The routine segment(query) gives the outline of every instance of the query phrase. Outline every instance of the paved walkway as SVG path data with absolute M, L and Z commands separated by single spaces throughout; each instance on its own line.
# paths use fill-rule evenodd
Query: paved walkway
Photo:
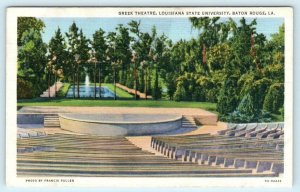
M 55 84 L 53 84 L 50 88 L 50 97 L 55 97 L 57 91 L 58 92 L 60 90 L 63 85 L 63 83 L 59 81 L 57 82 L 56 83 L 56 92 L 55 89 Z M 45 98 L 45 97 L 49 97 L 49 87 L 47 90 L 43 92 L 44 93 L 39 96 Z
M 64 106 L 60 107 L 54 106 L 25 106 L 17 112 L 24 113 L 87 113 L 103 114 L 101 113 L 110 114 L 173 114 L 192 115 L 199 116 L 197 115 L 208 116 L 217 116 L 217 115 L 208 111 L 202 109 L 196 108 L 169 108 L 135 107 L 72 107 Z

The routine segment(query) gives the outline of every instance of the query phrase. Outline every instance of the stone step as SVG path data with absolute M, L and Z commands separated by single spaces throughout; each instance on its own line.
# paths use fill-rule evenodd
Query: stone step
M 50 119 L 44 119 L 44 121 L 59 121 L 59 118 L 52 118 Z
M 182 122 L 194 122 L 196 121 L 190 120 L 182 120 Z
M 58 124 L 61 122 L 58 121 L 44 121 L 44 123 L 53 124 L 53 123 L 56 124 L 54 123 Z
M 195 125 L 195 123 L 187 122 L 182 122 L 182 125 Z
M 188 116 L 183 116 L 182 120 L 182 124 L 181 127 L 184 128 L 197 128 L 196 121 L 195 123 L 194 117 Z
M 54 122 L 56 123 L 44 123 L 44 125 L 60 125 L 60 123 L 58 122 Z
M 47 127 L 60 126 L 60 124 L 46 124 L 43 126 Z
M 44 122 L 58 122 L 60 120 L 58 119 L 49 119 L 51 120 L 47 119 L 44 119 Z
M 192 126 L 180 126 L 183 128 L 196 128 L 198 127 L 194 125 Z
M 54 126 L 59 126 L 61 125 L 57 123 L 55 124 L 44 124 L 45 127 Z
M 182 125 L 181 127 L 187 128 L 185 127 L 191 128 L 189 127 L 193 128 L 196 128 L 198 126 L 194 125 Z
M 60 124 L 58 115 L 54 114 L 56 115 L 48 115 L 44 116 L 44 127 L 60 127 Z
M 197 126 L 193 125 L 191 125 L 187 126 L 183 125 L 180 127 L 185 128 L 197 128 Z
M 183 117 L 182 121 L 185 122 L 195 122 L 195 120 L 193 119 L 184 119 Z

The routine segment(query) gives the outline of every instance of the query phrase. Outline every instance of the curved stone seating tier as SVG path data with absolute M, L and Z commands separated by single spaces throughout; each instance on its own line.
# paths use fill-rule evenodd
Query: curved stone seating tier
M 35 131 L 23 128 L 18 128 L 17 131 L 17 138 L 25 138 L 40 137 L 45 137 L 47 135 L 45 131 L 41 130 L 42 131 Z
M 237 133 L 245 135 L 246 130 L 251 131 L 257 128 L 264 131 L 258 133 L 261 137 L 235 137 L 229 136 L 224 132 L 225 135 L 208 135 L 208 134 L 188 136 L 168 136 L 152 137 L 151 143 L 151 147 L 165 156 L 171 159 L 180 160 L 183 162 L 192 162 L 201 165 L 205 165 L 221 167 L 227 167 L 241 169 L 251 168 L 256 173 L 266 172 L 283 173 L 284 162 L 283 164 L 284 155 L 283 151 L 284 145 L 284 140 L 279 136 L 283 135 L 283 130 L 277 131 L 279 125 L 261 125 L 255 124 L 247 125 L 230 125 L 229 132 L 235 131 Z M 267 138 L 263 138 L 264 134 L 269 136 Z M 276 134 L 278 139 L 274 139 Z
M 272 139 L 280 138 L 282 136 L 283 138 L 284 132 L 285 131 L 277 131 L 277 132 L 270 134 L 268 134 L 267 138 L 274 138 Z
M 278 138 L 282 135 L 284 134 L 284 125 L 283 121 L 278 123 L 258 123 L 240 124 L 236 124 L 230 123 L 227 125 L 227 129 L 219 131 L 218 130 L 218 135 L 234 136 L 239 137 L 249 137 L 268 138 Z
M 265 141 L 249 140 L 251 141 L 235 140 L 223 140 L 219 141 L 213 140 L 210 141 L 214 143 L 207 143 L 207 139 L 206 142 L 202 142 L 188 143 L 172 143 L 167 141 L 158 143 L 159 144 L 152 147 L 157 150 L 161 150 L 164 148 L 169 147 L 174 147 L 178 146 L 190 149 L 192 148 L 197 149 L 219 149 L 234 148 L 238 148 L 245 147 L 243 148 L 250 147 L 260 147 L 276 149 L 277 144 L 283 144 L 282 140 L 273 141 L 271 140 Z
M 248 141 L 253 141 L 260 142 L 258 141 L 266 142 L 264 139 L 254 138 L 231 137 L 225 136 L 204 135 L 200 134 L 202 135 L 190 136 L 180 136 L 172 137 L 174 136 L 168 137 L 169 136 L 159 137 L 153 137 L 152 139 L 151 146 L 155 148 L 154 144 L 155 145 L 159 144 L 161 142 L 160 139 L 163 139 L 163 142 L 168 143 L 170 145 L 173 143 L 178 144 L 182 144 L 187 143 L 189 146 L 192 142 L 192 144 L 203 144 L 216 146 L 216 142 L 227 142 L 227 143 L 231 141 L 235 143 L 239 141 L 243 142 L 244 143 Z M 278 141 L 271 139 L 268 141 L 273 142 L 283 142 L 283 140 L 278 140 Z
M 212 166 L 204 164 L 200 165 L 190 162 L 175 161 L 161 156 L 157 156 L 152 153 L 142 150 L 131 143 L 124 137 L 95 136 L 91 135 L 57 134 L 48 134 L 46 137 L 24 138 L 17 140 L 17 177 L 40 176 L 56 176 L 109 177 L 121 177 L 119 176 L 132 177 L 140 176 L 149 177 L 240 177 L 248 177 L 252 176 L 263 177 L 269 177 L 278 176 L 277 172 L 254 172 L 252 168 L 238 169 L 231 167 Z

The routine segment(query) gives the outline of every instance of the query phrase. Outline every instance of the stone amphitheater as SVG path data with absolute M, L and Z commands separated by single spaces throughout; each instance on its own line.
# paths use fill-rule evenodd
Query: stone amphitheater
M 52 116 L 53 125 L 49 119 L 44 119 L 40 127 L 36 125 L 19 126 L 17 134 L 17 177 L 40 176 L 111 177 L 236 177 L 279 177 L 284 171 L 284 139 L 284 123 L 278 123 L 230 124 L 219 122 L 213 125 L 200 125 L 194 117 L 182 118 L 182 125 L 179 131 L 155 135 L 131 136 L 105 136 L 76 133 L 60 129 L 58 117 Z M 22 116 L 27 112 L 23 109 Z M 49 114 L 42 117 L 49 118 Z

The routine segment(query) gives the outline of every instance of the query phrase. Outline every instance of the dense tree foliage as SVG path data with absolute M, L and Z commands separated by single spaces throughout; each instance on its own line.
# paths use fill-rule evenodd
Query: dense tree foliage
M 17 22 L 17 42 L 18 46 L 21 46 L 22 44 L 21 39 L 23 35 L 24 32 L 30 29 L 36 30 L 41 32 L 45 26 L 45 25 L 42 20 L 32 17 L 18 17 Z
M 24 94 L 28 97 L 35 97 L 42 93 L 45 88 L 47 87 L 45 71 L 46 69 L 47 60 L 46 56 L 47 48 L 46 44 L 42 41 L 41 32 L 34 29 L 30 29 L 28 30 L 24 31 L 20 42 L 23 45 L 18 48 L 18 71 L 17 75 L 19 80 L 21 80 L 17 82 L 22 84 L 18 84 L 18 90 L 22 96 L 24 92 L 31 92 L 31 94 Z
M 189 101 L 212 102 L 217 103 L 217 110 L 222 120 L 245 122 L 268 120 L 268 113 L 282 113 L 284 102 L 284 24 L 280 27 L 278 33 L 273 34 L 269 39 L 263 34 L 256 31 L 256 20 L 249 21 L 244 18 L 237 20 L 214 17 L 210 18 L 206 17 L 199 18 L 193 17 L 189 19 L 194 30 L 198 31 L 198 37 L 188 40 L 180 40 L 173 43 L 165 34 L 158 34 L 154 25 L 150 32 L 141 31 L 141 22 L 133 20 L 126 25 L 118 25 L 113 32 L 106 32 L 100 28 L 93 35 L 92 40 L 88 39 L 76 25 L 76 23 L 72 23 L 65 37 L 58 28 L 48 46 L 48 57 L 46 57 L 46 45 L 42 42 L 41 33 L 44 25 L 41 20 L 34 18 L 22 18 L 18 20 L 18 43 L 19 47 L 18 64 L 18 77 L 25 77 L 32 80 L 18 79 L 18 83 L 26 88 L 35 86 L 36 81 L 44 82 L 48 79 L 52 84 L 55 79 L 60 78 L 77 86 L 77 90 L 85 75 L 89 75 L 94 83 L 96 91 L 96 82 L 118 83 L 146 94 L 151 95 L 153 99 L 167 99 L 179 101 Z M 34 97 L 46 86 L 42 84 L 35 88 L 36 92 L 32 96 L 20 93 L 20 97 Z M 56 71 L 60 72 L 59 77 Z
M 67 53 L 66 48 L 67 48 L 64 36 L 63 35 L 61 32 L 60 28 L 58 28 L 54 35 L 51 39 L 48 46 L 49 54 L 48 56 L 50 61 L 49 60 L 48 67 L 48 87 L 52 86 L 51 85 L 50 83 L 51 75 L 54 75 L 54 81 L 56 82 L 59 76 L 59 78 L 61 78 L 63 73 L 63 67 L 67 65 L 67 61 L 65 58 L 67 57 Z

